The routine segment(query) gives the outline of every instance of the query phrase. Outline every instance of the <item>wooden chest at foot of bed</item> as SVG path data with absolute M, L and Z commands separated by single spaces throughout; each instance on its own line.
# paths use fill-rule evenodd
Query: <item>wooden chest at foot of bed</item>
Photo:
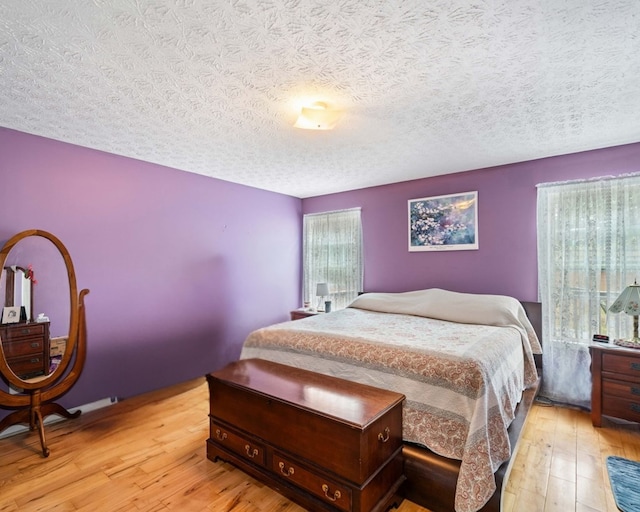
M 207 375 L 210 394 L 210 437 L 207 441 L 207 457 L 213 461 L 221 459 L 231 463 L 309 510 L 339 510 L 349 512 L 384 511 L 397 501 L 396 494 L 404 480 L 402 453 L 402 394 L 350 382 L 340 379 L 259 359 L 247 359 L 232 363 L 220 371 Z

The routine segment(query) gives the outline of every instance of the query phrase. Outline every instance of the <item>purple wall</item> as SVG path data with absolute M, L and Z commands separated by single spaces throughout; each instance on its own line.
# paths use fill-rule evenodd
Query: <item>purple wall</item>
M 69 407 L 112 396 L 127 397 L 204 375 L 238 357 L 243 339 L 254 328 L 288 319 L 288 311 L 300 305 L 301 200 L 295 198 L 0 128 L 0 206 L 0 244 L 24 229 L 41 229 L 55 234 L 68 249 L 73 260 L 79 287 L 91 290 L 86 299 L 88 331 L 88 360 L 80 380 L 60 402 Z
M 537 300 L 536 243 L 536 183 L 636 172 L 640 164 L 640 144 L 630 145 L 299 200 L 285 196 L 0 128 L 0 206 L 0 244 L 19 231 L 36 228 L 51 232 L 62 240 L 73 258 L 79 288 L 91 289 L 86 299 L 89 338 L 87 364 L 78 384 L 60 402 L 69 407 L 110 396 L 127 397 L 206 374 L 238 356 L 242 342 L 250 330 L 288 318 L 288 311 L 300 304 L 301 214 L 362 206 L 365 252 L 365 290 L 399 291 L 435 287 L 469 292 L 510 294 L 524 300 Z M 479 251 L 409 253 L 407 249 L 407 200 L 473 190 L 479 193 Z
M 444 288 L 463 292 L 508 294 L 523 300 L 537 300 L 536 200 L 537 194 L 536 184 L 542 183 L 636 172 L 640 171 L 640 143 L 611 148 L 411 181 L 311 198 L 303 199 L 303 213 L 313 213 L 361 206 L 362 213 L 365 265 L 364 289 L 370 291 L 403 291 L 434 287 Z M 479 251 L 408 252 L 407 200 L 470 191 L 478 190 Z

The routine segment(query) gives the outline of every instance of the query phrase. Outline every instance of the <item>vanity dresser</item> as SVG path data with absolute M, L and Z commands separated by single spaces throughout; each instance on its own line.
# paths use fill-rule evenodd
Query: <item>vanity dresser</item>
M 33 322 L 29 323 L 0 324 L 0 338 L 7 363 L 15 375 L 22 379 L 26 379 L 49 374 L 50 354 L 49 322 Z

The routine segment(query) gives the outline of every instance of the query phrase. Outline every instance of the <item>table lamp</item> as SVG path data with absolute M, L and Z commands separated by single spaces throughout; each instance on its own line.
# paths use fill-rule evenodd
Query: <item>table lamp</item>
M 317 311 L 324 311 L 324 297 L 329 295 L 328 283 L 317 283 L 316 297 L 320 297 L 318 304 Z
M 624 346 L 632 346 L 635 348 L 640 348 L 640 339 L 638 333 L 638 317 L 640 314 L 640 287 L 635 280 L 634 285 L 627 286 L 608 310 L 614 313 L 618 313 L 623 312 L 633 316 L 633 338 L 630 340 L 614 340 L 614 343 Z

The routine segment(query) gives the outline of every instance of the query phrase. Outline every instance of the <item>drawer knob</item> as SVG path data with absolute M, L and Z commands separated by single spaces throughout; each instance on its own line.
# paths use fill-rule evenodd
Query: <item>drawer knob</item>
M 247 454 L 250 458 L 254 458 L 258 455 L 259 451 L 257 448 L 254 448 L 253 451 L 248 443 L 246 446 L 245 444 L 245 449 Z
M 326 484 L 322 484 L 322 489 L 325 495 L 329 500 L 334 502 L 341 498 L 341 494 L 339 490 L 335 491 L 331 497 L 329 494 L 329 486 Z
M 289 477 L 293 475 L 294 473 L 294 467 L 289 467 L 285 472 L 285 463 L 283 462 L 279 462 L 279 468 L 281 473 L 285 476 Z
M 382 443 L 386 443 L 389 440 L 390 436 L 390 431 L 389 427 L 386 427 L 383 433 L 379 433 L 378 436 L 378 440 L 382 442 Z
M 30 362 L 36 364 L 34 363 L 39 363 L 40 361 L 40 359 L 38 358 L 32 358 L 30 361 Z
M 640 371 L 640 363 L 636 362 L 632 362 L 631 364 L 630 362 L 630 368 L 633 370 Z
M 32 348 L 38 348 L 40 347 L 40 343 L 38 342 L 32 342 L 31 345 Z
M 221 430 L 220 429 L 216 429 L 216 435 L 219 440 L 223 440 L 223 441 L 227 439 L 227 433 L 225 432 L 221 432 Z
M 631 394 L 636 395 L 640 395 L 640 388 L 636 387 L 632 387 L 630 388 Z
M 631 410 L 635 412 L 640 412 L 640 405 L 635 403 L 632 403 L 630 406 Z

